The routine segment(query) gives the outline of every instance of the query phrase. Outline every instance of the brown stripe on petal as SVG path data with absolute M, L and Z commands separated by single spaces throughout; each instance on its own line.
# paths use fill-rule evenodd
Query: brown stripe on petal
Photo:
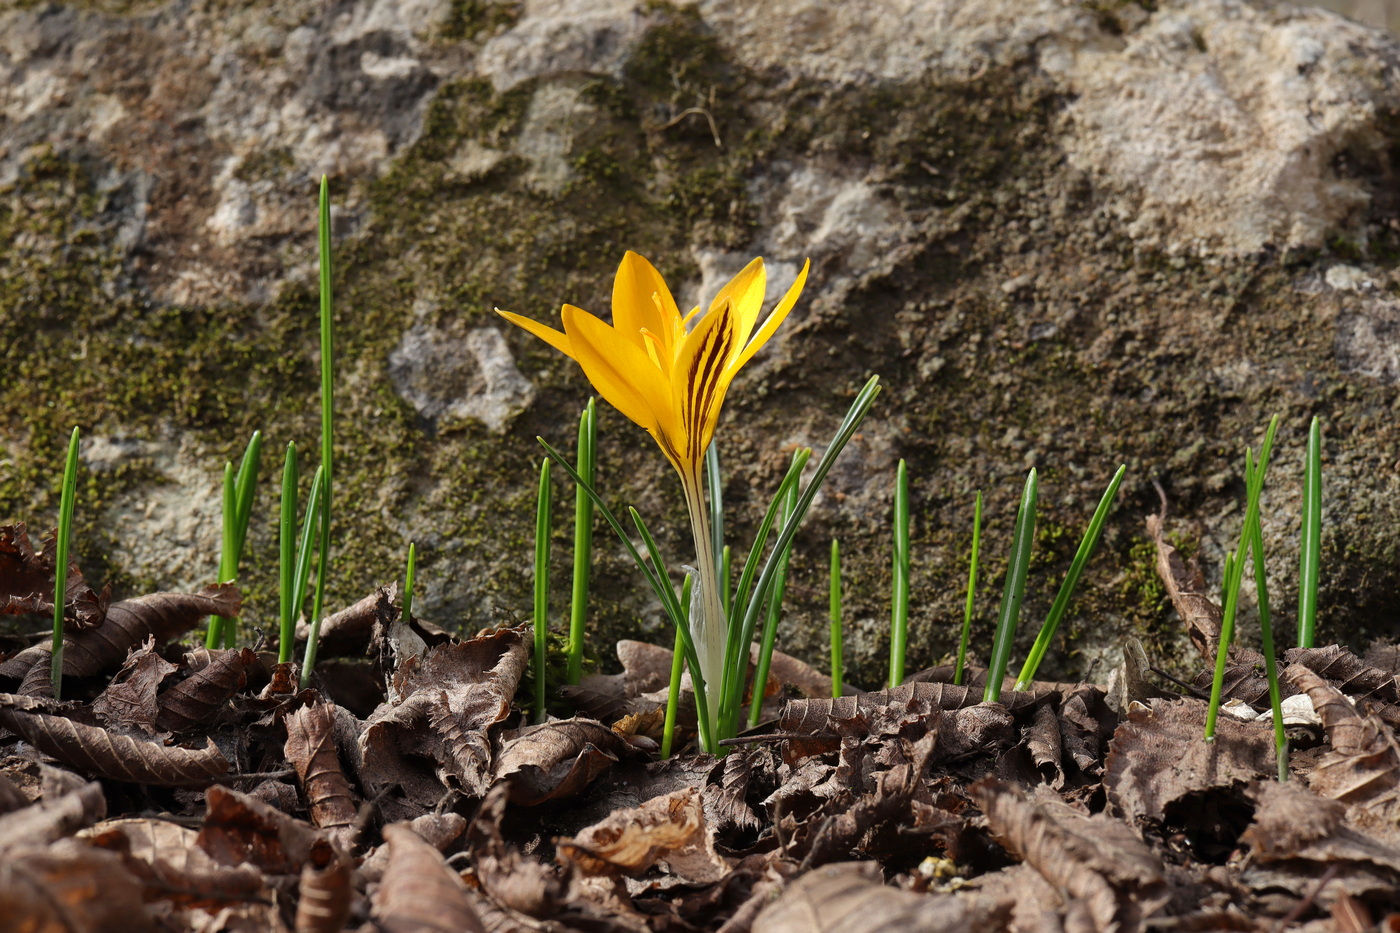
M 705 414 L 717 396 L 725 362 L 728 358 L 734 335 L 730 305 L 726 303 L 720 310 L 720 321 L 704 335 L 705 344 L 693 359 L 688 375 L 687 408 L 685 419 L 688 444 L 691 449 L 686 452 L 694 456 L 702 438 L 702 430 Z

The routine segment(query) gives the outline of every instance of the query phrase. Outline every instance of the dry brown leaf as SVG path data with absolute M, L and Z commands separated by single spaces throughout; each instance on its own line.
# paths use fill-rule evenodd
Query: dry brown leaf
M 262 872 L 252 866 L 231 867 L 219 864 L 196 845 L 197 834 L 194 830 L 165 820 L 145 819 L 120 819 L 101 823 L 82 834 L 91 845 L 118 853 L 129 871 L 145 883 L 147 901 L 164 900 L 183 905 L 214 908 L 231 901 L 252 901 L 266 896 L 266 880 Z
M 63 672 L 65 676 L 81 677 L 95 675 L 122 663 L 131 650 L 153 637 L 158 645 L 167 643 L 185 632 L 207 615 L 236 616 L 241 608 L 241 594 L 231 583 L 206 588 L 197 594 L 159 593 L 119 602 L 110 606 L 103 623 L 94 629 L 64 636 Z M 45 643 L 27 649 L 0 665 L 0 677 L 23 678 L 33 668 L 41 665 L 47 672 L 51 655 L 51 644 Z
M 100 785 L 94 782 L 86 784 L 62 794 L 44 798 L 34 804 L 0 815 L 0 855 L 14 847 L 40 847 L 66 837 L 104 818 L 106 814 L 106 801 Z
M 119 856 L 69 838 L 42 849 L 17 850 L 0 861 L 0 914 L 8 931 L 43 933 L 155 933 L 156 927 L 141 897 L 142 883 L 128 872 Z
M 485 933 L 484 927 L 469 903 L 461 880 L 445 863 L 440 853 L 404 824 L 392 824 L 384 828 L 384 837 L 389 849 L 389 861 L 382 880 L 372 899 L 373 912 L 381 928 L 389 933 Z
M 246 670 L 258 662 L 252 649 L 210 649 L 198 648 L 186 654 L 184 660 L 188 676 L 163 692 L 158 699 L 159 710 L 155 727 L 162 731 L 181 732 L 190 731 L 210 722 L 224 709 L 229 700 L 247 681 Z
M 299 874 L 320 837 L 308 824 L 295 819 L 255 798 L 215 784 L 205 792 L 206 815 L 197 837 L 198 846 L 220 864 L 233 866 L 248 862 L 271 874 Z
M 1156 547 L 1156 568 L 1173 606 L 1177 611 L 1193 644 L 1206 662 L 1213 666 L 1223 617 L 1222 609 L 1204 593 L 1205 586 L 1204 577 L 1196 561 L 1186 562 L 1174 546 L 1166 540 L 1164 532 L 1165 501 L 1161 515 L 1149 515 L 1146 520 L 1148 532 Z
M 4 773 L 0 771 L 0 816 L 28 806 L 30 801 L 20 788 L 13 783 Z M 4 836 L 0 834 L 0 840 Z
M 93 703 L 93 711 L 109 726 L 140 728 L 149 734 L 156 731 L 156 720 L 159 709 L 157 695 L 161 682 L 178 668 L 155 653 L 154 638 L 148 638 L 144 644 L 130 653 L 122 668 L 103 692 Z
M 397 583 L 379 588 L 355 603 L 323 618 L 319 631 L 318 657 L 330 657 L 348 655 L 363 655 L 369 643 L 376 622 L 386 617 L 386 613 L 398 595 Z M 303 617 L 297 621 L 295 636 L 298 641 L 304 643 L 310 636 L 310 626 Z
M 9 614 L 38 613 L 52 616 L 54 608 L 54 574 L 56 563 L 56 537 L 52 534 L 45 537 L 41 554 L 34 553 L 25 523 L 0 526 L 0 615 Z M 86 584 L 76 563 L 70 562 L 65 586 L 64 631 L 79 632 L 102 624 L 110 599 L 110 584 L 98 595 Z
M 37 748 L 70 767 L 117 780 L 160 786 L 205 786 L 229 771 L 229 763 L 209 738 L 204 749 L 195 750 L 161 745 L 151 741 L 143 741 L 33 710 L 23 697 L 0 694 L 0 725 L 22 736 Z
M 316 703 L 286 715 L 287 740 L 285 744 L 285 755 L 295 769 L 302 784 L 313 824 L 322 828 L 344 827 L 353 823 L 358 811 L 358 800 L 341 766 L 333 738 L 336 720 L 335 706 L 329 703 Z
M 1327 680 L 1364 710 L 1377 713 L 1393 724 L 1400 719 L 1400 709 L 1395 709 L 1400 702 L 1400 688 L 1393 673 L 1368 665 L 1355 655 L 1338 645 L 1312 649 L 1291 649 L 1285 653 L 1286 662 L 1304 665 Z
M 406 822 L 413 832 L 442 852 L 459 839 L 467 828 L 467 820 L 459 814 L 450 812 L 425 814 Z M 389 852 L 387 847 L 379 845 L 359 866 L 359 871 L 364 877 L 376 882 L 380 880 L 387 865 Z
M 503 783 L 492 788 L 482 801 L 468 832 L 468 848 L 477 877 L 483 891 L 497 906 L 532 917 L 545 918 L 559 914 L 564 908 L 564 891 L 557 870 L 525 855 L 518 846 L 508 844 L 503 838 L 501 827 L 507 807 L 509 790 Z
M 994 836 L 1010 851 L 1035 868 L 1047 881 L 1082 902 L 1097 931 L 1135 930 L 1170 900 L 1164 869 L 1160 859 L 1123 822 L 1101 815 L 1087 816 L 1060 801 L 1059 797 L 1043 787 L 1034 800 L 1018 787 L 990 779 L 972 786 L 971 795 L 985 814 Z
M 299 882 L 297 907 L 295 921 L 295 933 L 340 933 L 348 919 L 354 892 L 350 860 L 327 844 L 314 854 L 314 858 L 303 866 Z
M 496 781 L 509 781 L 511 803 L 530 806 L 575 795 L 618 760 L 617 756 L 626 746 L 609 728 L 596 721 L 578 718 L 551 722 L 522 729 L 504 743 L 496 762 Z
M 1195 699 L 1154 700 L 1149 710 L 1133 713 L 1117 728 L 1105 763 L 1103 782 L 1112 812 L 1132 821 L 1166 821 L 1169 808 L 1191 796 L 1241 788 L 1252 780 L 1276 774 L 1272 729 L 1264 722 L 1242 722 L 1226 715 L 1218 718 L 1216 742 L 1203 741 L 1206 703 Z
M 904 933 L 991 933 L 1002 928 L 1006 910 L 992 910 L 980 899 L 968 896 L 920 895 L 882 884 L 878 866 L 863 861 L 827 865 L 800 876 L 778 899 L 761 910 L 753 924 L 753 933 L 884 933 L 889 930 Z
M 730 870 L 726 861 L 714 851 L 712 834 L 706 824 L 700 790 L 686 788 L 651 800 L 638 807 L 617 811 L 573 837 L 559 840 L 556 844 L 559 859 L 588 875 L 617 874 L 639 874 L 664 861 L 673 873 L 689 883 L 709 883 L 721 880 Z
M 403 663 L 393 677 L 389 700 L 367 722 L 359 741 L 365 763 L 360 780 L 373 787 L 399 785 L 412 800 L 426 808 L 435 805 L 449 779 L 474 796 L 482 796 L 490 785 L 493 760 L 492 731 L 510 714 L 511 702 L 528 658 L 523 627 L 493 632 L 459 644 L 441 645 Z M 414 777 L 423 759 L 436 762 L 436 780 Z
M 1310 669 L 1299 664 L 1291 664 L 1281 676 L 1307 694 L 1324 725 L 1332 751 L 1318 762 L 1309 778 L 1310 786 L 1318 793 L 1369 812 L 1384 823 L 1393 824 L 1400 815 L 1400 748 L 1391 729 L 1377 717 L 1360 715 L 1339 691 Z
M 720 779 L 717 784 L 712 779 L 704 785 L 706 811 L 714 820 L 716 830 L 738 829 L 759 830 L 763 823 L 746 800 L 756 771 L 765 772 L 771 777 L 776 769 L 776 760 L 771 750 L 761 746 L 751 748 L 731 751 L 720 763 Z
M 610 728 L 621 738 L 626 739 L 639 736 L 659 742 L 663 737 L 666 711 L 664 707 L 658 707 L 647 712 L 630 714 L 615 722 Z

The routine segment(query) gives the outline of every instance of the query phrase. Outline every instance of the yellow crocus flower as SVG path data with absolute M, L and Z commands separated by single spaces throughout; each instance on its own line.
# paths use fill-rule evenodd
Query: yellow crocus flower
M 562 307 L 563 332 L 510 312 L 497 312 L 578 362 L 597 392 L 654 438 L 681 478 L 694 534 L 699 570 L 701 618 L 692 622 L 707 695 L 716 696 L 720 683 L 728 625 L 722 606 L 703 487 L 703 460 L 714 434 L 725 395 L 736 374 L 771 337 L 793 307 L 805 283 L 810 263 L 806 263 L 790 288 L 755 333 L 767 287 L 763 260 L 757 257 L 719 291 L 702 317 L 699 305 L 683 317 L 660 273 L 643 257 L 628 250 L 620 264 L 612 291 L 613 325 L 571 304 Z M 711 716 L 717 713 L 717 702 L 710 704 Z

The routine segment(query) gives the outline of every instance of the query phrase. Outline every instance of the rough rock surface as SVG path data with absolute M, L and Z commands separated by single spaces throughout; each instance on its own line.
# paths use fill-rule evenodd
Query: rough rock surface
M 1086 673 L 1130 631 L 1170 661 L 1182 643 L 1163 605 L 1141 519 L 1164 484 L 1181 541 L 1214 573 L 1241 520 L 1241 452 L 1275 411 L 1284 421 L 1265 506 L 1270 569 L 1283 624 L 1293 610 L 1302 434 L 1314 413 L 1326 424 L 1323 623 L 1354 639 L 1392 624 L 1397 602 L 1396 385 L 1400 380 L 1400 286 L 1396 191 L 1400 49 L 1393 38 L 1330 13 L 1265 2 L 853 2 L 708 0 L 675 6 L 618 0 L 256 2 L 95 0 L 20 6 L 0 14 L 0 309 L 6 339 L 0 513 L 42 526 L 56 509 L 56 464 L 70 425 L 84 426 L 92 478 L 80 488 L 81 557 L 93 578 L 167 587 L 203 582 L 215 572 L 219 475 L 253 429 L 314 451 L 318 420 L 313 191 L 323 172 L 335 187 L 338 409 L 333 604 L 347 604 L 398 573 L 408 539 L 420 543 L 420 612 L 444 624 L 482 625 L 526 611 L 537 433 L 565 444 L 587 390 L 575 366 L 494 316 L 494 305 L 555 321 L 562 301 L 604 311 L 615 265 L 626 247 L 653 257 L 685 301 L 708 294 L 753 255 L 766 255 L 777 288 L 810 256 L 815 274 L 793 319 L 736 384 L 721 433 L 732 527 L 741 539 L 795 444 L 822 445 L 865 376 L 880 372 L 887 391 L 814 510 L 795 557 L 785 648 L 815 658 L 823 651 L 824 541 L 839 534 L 846 555 L 851 678 L 878 682 L 887 622 L 889 491 L 897 459 L 910 461 L 915 501 L 912 667 L 954 647 L 974 489 L 989 496 L 976 645 L 988 645 L 1022 470 L 1041 467 L 1042 517 L 1026 617 L 1043 615 L 1101 490 L 1119 461 L 1131 468 L 1123 495 L 1047 673 Z M 608 494 L 643 510 L 678 564 L 689 558 L 675 483 L 643 434 L 604 407 L 601 465 Z M 600 528 L 596 622 L 603 639 L 660 626 L 634 574 Z M 244 577 L 254 620 L 274 617 L 274 483 L 264 482 Z

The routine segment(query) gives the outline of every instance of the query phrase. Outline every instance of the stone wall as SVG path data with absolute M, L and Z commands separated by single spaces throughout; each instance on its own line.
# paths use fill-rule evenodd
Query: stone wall
M 216 569 L 221 468 L 259 427 L 270 443 L 244 582 L 254 624 L 275 617 L 275 482 L 282 445 L 295 439 L 310 477 L 318 429 L 314 210 L 317 179 L 330 175 L 335 197 L 338 407 L 334 606 L 398 575 L 409 539 L 421 549 L 419 612 L 443 624 L 477 627 L 527 614 L 537 433 L 566 444 L 588 388 L 572 363 L 498 319 L 495 306 L 556 322 L 561 302 L 605 311 L 614 267 L 628 247 L 653 258 L 683 301 L 699 302 L 755 254 L 767 257 L 775 290 L 810 256 L 815 271 L 794 317 L 735 384 L 720 431 L 733 533 L 743 541 L 796 445 L 823 445 L 861 382 L 878 371 L 887 389 L 800 536 L 783 645 L 815 660 L 824 652 L 825 550 L 838 534 L 847 560 L 852 680 L 878 682 L 886 648 L 890 493 L 897 459 L 910 461 L 914 495 L 913 668 L 955 648 L 975 489 L 988 495 L 975 646 L 988 646 L 1023 471 L 1041 468 L 1041 517 L 1024 629 L 1042 619 L 1097 498 L 1119 462 L 1130 467 L 1120 502 L 1047 673 L 1088 673 L 1131 632 L 1170 662 L 1184 645 L 1154 577 L 1142 519 L 1166 489 L 1178 538 L 1216 578 L 1243 511 L 1242 452 L 1275 411 L 1284 419 L 1265 507 L 1276 616 L 1291 626 L 1303 433 L 1314 413 L 1326 424 L 1323 626 L 1352 641 L 1393 629 L 1397 601 L 1396 390 L 1400 374 L 1400 275 L 1396 275 L 1397 42 L 1388 35 L 1319 10 L 1246 2 L 815 3 L 424 0 L 332 3 L 112 2 L 28 5 L 0 15 L 0 316 L 7 335 L 0 512 L 45 528 L 53 522 L 61 449 L 74 423 L 87 437 L 78 511 L 84 570 L 127 591 L 203 583 Z M 609 496 L 642 509 L 677 564 L 690 560 L 677 485 L 646 435 L 603 405 L 600 471 Z M 636 574 L 601 527 L 594 618 L 601 646 L 620 633 L 670 641 Z M 568 544 L 561 536 L 555 593 L 564 593 Z

